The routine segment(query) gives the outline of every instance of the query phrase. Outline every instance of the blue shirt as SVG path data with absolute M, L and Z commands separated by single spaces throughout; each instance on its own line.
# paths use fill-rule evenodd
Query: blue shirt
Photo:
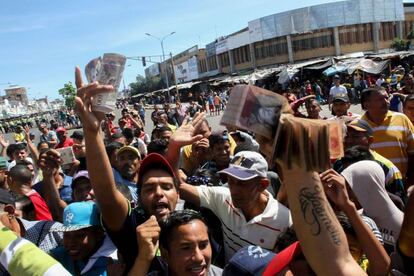
M 69 204 L 73 201 L 72 194 L 72 190 L 71 186 L 72 182 L 72 177 L 67 175 L 63 174 L 63 184 L 59 189 L 60 198 L 64 201 Z M 42 187 L 43 185 L 43 181 L 40 181 L 31 187 L 35 190 L 44 198 L 44 195 Z
M 61 263 L 64 268 L 73 275 L 75 275 L 75 263 L 70 257 L 65 250 L 63 246 L 52 250 L 50 255 L 54 258 Z M 108 261 L 108 257 L 98 257 L 97 260 L 91 268 L 85 273 L 81 274 L 87 276 L 107 276 L 107 270 L 106 272 Z M 88 262 L 80 261 L 76 261 L 76 264 L 81 272 Z
M 138 201 L 138 191 L 136 183 L 123 178 L 119 171 L 115 170 L 117 169 L 112 168 L 114 177 L 114 179 L 117 185 L 123 185 L 128 187 L 130 191 L 132 199 L 136 204 Z

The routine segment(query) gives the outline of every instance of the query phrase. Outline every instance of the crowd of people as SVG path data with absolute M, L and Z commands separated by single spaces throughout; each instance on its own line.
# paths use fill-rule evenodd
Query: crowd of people
M 149 120 L 145 118 L 145 110 L 142 104 L 122 105 L 121 117 L 117 119 L 115 113 L 92 112 L 90 99 L 97 94 L 111 91 L 112 87 L 95 83 L 84 85 L 80 69 L 76 68 L 75 76 L 77 89 L 75 114 L 83 128 L 69 135 L 66 124 L 56 118 L 39 122 L 40 142 L 35 144 L 28 125 L 22 126 L 13 144 L 0 137 L 0 270 L 7 275 L 300 275 L 414 275 L 414 165 L 413 86 L 411 73 L 407 73 L 399 90 L 392 95 L 384 83 L 377 81 L 356 94 L 365 113 L 355 114 L 349 111 L 351 104 L 349 90 L 342 86 L 340 76 L 334 76 L 327 103 L 333 115 L 326 118 L 320 114 L 321 102 L 317 93 L 284 93 L 293 114 L 301 118 L 339 120 L 344 128 L 344 157 L 332 161 L 332 168 L 321 172 L 309 171 L 296 165 L 289 166 L 277 160 L 270 162 L 274 143 L 246 130 L 218 128 L 213 130 L 204 116 L 219 115 L 225 108 L 229 93 L 215 93 L 193 100 L 185 108 L 181 102 L 156 104 Z M 144 132 L 148 124 L 153 128 L 151 133 Z

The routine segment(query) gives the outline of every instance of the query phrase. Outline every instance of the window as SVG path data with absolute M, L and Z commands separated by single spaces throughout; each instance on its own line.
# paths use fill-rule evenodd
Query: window
M 217 70 L 218 69 L 217 62 L 215 54 L 214 56 L 211 56 L 207 58 L 208 66 L 209 64 L 209 69 L 210 71 L 215 70 Z

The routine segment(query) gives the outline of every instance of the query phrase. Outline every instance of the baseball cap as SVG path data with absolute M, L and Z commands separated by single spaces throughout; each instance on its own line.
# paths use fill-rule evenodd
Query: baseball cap
M 8 163 L 6 158 L 5 157 L 1 157 L 0 155 L 0 169 L 7 169 L 8 167 Z
M 334 74 L 334 79 L 340 79 L 340 77 L 337 73 L 335 76 Z
M 223 173 L 231 176 L 239 180 L 245 181 L 250 180 L 258 176 L 263 178 L 267 177 L 268 165 L 264 157 L 260 154 L 256 152 L 250 151 L 239 151 L 233 158 L 230 163 L 229 167 L 223 170 L 219 171 L 219 173 Z
M 238 250 L 232 257 L 224 268 L 222 274 L 223 276 L 242 275 L 261 275 L 268 265 L 272 259 L 276 254 L 272 252 L 255 245 L 249 245 Z
M 75 182 L 79 179 L 83 178 L 90 179 L 89 176 L 88 171 L 86 170 L 82 170 L 80 171 L 79 171 L 73 176 L 71 185 L 72 189 L 73 189 Z
M 134 153 L 141 159 L 141 155 L 138 149 L 132 146 L 124 146 L 118 150 L 117 155 L 121 155 L 120 154 L 126 151 L 130 151 Z
M 301 242 L 297 241 L 292 244 L 280 252 L 276 254 L 269 264 L 268 265 L 266 269 L 263 273 L 262 275 L 265 276 L 272 276 L 277 274 L 281 272 L 285 268 L 302 252 L 301 248 L 300 243 Z
M 209 137 L 209 142 L 210 146 L 212 146 L 218 143 L 223 142 L 226 140 L 229 141 L 228 131 L 217 131 L 217 132 L 213 132 Z
M 95 203 L 89 201 L 87 202 L 77 202 L 69 204 L 64 210 L 63 217 L 63 225 L 51 231 L 55 232 L 69 232 L 91 227 L 94 226 L 100 226 L 99 212 L 97 207 Z
M 67 130 L 63 127 L 58 127 L 56 130 L 56 132 L 64 132 Z
M 175 177 L 175 174 L 173 169 L 167 160 L 161 155 L 157 153 L 150 153 L 143 159 L 140 165 L 140 167 L 138 175 L 138 181 L 137 185 L 138 185 L 142 184 L 140 182 L 143 176 L 149 169 L 154 168 L 161 168 L 168 172 L 171 176 Z
M 357 131 L 364 132 L 366 132 L 369 136 L 373 136 L 373 130 L 371 126 L 365 121 L 358 119 L 356 119 L 347 124 L 347 127 L 351 128 Z
M 70 138 L 74 138 L 79 140 L 83 140 L 84 137 L 83 132 L 84 131 L 76 130 L 78 131 L 74 131 L 70 137 Z
M 337 101 L 341 101 L 347 103 L 351 102 L 350 101 L 348 95 L 344 94 L 338 94 L 334 96 L 332 101 L 334 102 Z
M 123 137 L 123 134 L 121 129 L 119 128 L 115 130 L 115 131 L 111 136 L 112 139 L 117 139 Z

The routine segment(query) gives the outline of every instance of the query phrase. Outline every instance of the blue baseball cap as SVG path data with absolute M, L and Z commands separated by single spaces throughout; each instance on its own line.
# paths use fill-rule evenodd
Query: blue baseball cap
M 262 248 L 259 246 L 250 245 L 242 248 L 235 253 L 224 268 L 222 276 L 233 275 L 252 275 L 256 276 L 262 275 L 264 271 L 273 258 L 276 254 L 272 252 Z
M 101 226 L 99 217 L 99 213 L 98 208 L 94 202 L 87 201 L 89 202 L 77 202 L 69 204 L 64 210 L 63 217 L 63 225 L 55 230 L 55 232 L 69 232 L 91 227 L 94 226 Z

